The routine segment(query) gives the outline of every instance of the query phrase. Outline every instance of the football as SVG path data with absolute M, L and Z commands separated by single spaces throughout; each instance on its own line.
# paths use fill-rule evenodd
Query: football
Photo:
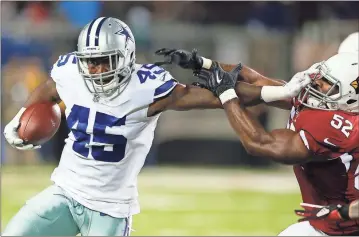
M 20 118 L 20 125 L 18 129 L 18 133 L 19 137 L 23 140 L 25 144 L 29 144 L 40 145 L 50 140 L 57 131 L 60 125 L 61 121 L 61 111 L 59 105 L 55 103 L 45 102 L 37 103 L 30 106 L 26 109 Z

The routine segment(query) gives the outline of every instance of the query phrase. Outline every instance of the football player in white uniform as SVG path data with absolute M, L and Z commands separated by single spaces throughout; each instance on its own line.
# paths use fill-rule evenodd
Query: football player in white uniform
M 66 107 L 65 113 L 70 131 L 58 166 L 50 177 L 54 184 L 30 199 L 11 220 L 4 230 L 3 235 L 42 235 L 46 236 L 63 235 L 130 235 L 131 216 L 140 212 L 137 187 L 137 177 L 143 165 L 152 143 L 156 125 L 161 112 L 168 110 L 181 110 L 212 108 L 222 108 L 220 101 L 208 90 L 195 86 L 179 84 L 170 74 L 162 68 L 153 64 L 135 64 L 135 40 L 129 27 L 123 22 L 115 18 L 101 16 L 85 26 L 78 37 L 78 51 L 61 56 L 53 66 L 51 73 L 51 78 L 35 89 L 23 107 L 4 129 L 4 134 L 9 144 L 18 149 L 25 150 L 40 148 L 34 144 L 24 144 L 17 134 L 19 119 L 25 108 L 35 103 L 47 101 L 59 102 L 63 101 Z M 245 93 L 257 87 L 244 83 L 235 90 L 245 101 L 251 102 L 251 97 Z M 200 68 L 207 62 L 204 58 L 200 64 L 186 65 Z M 251 75 L 256 76 L 254 70 Z

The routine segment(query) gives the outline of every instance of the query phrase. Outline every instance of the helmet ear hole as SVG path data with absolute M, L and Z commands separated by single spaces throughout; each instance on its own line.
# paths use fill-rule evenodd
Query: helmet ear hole
M 348 105 L 349 105 L 354 103 L 358 101 L 356 100 L 351 99 L 346 102 Z

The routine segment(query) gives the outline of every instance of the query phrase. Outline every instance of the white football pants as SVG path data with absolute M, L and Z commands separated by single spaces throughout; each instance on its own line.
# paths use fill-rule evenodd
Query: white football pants
M 280 233 L 279 234 L 278 236 L 327 236 L 327 235 L 319 230 L 315 229 L 314 227 L 310 225 L 309 221 L 306 221 L 297 223 L 291 225 Z

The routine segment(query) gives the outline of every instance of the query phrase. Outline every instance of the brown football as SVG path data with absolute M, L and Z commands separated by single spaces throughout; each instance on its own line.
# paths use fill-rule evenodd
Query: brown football
M 40 145 L 50 140 L 57 131 L 60 125 L 61 121 L 61 111 L 59 105 L 55 103 L 45 102 L 37 103 L 30 106 L 26 109 L 20 118 L 20 125 L 18 129 L 18 134 L 20 138 L 24 140 L 24 143 L 32 144 L 36 145 Z

